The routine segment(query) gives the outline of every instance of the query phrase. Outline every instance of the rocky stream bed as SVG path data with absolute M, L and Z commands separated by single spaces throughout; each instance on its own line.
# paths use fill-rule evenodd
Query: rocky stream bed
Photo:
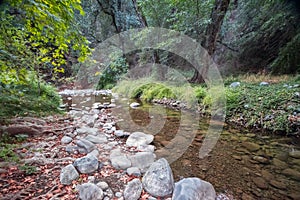
M 199 159 L 197 154 L 206 132 L 198 128 L 192 141 L 187 148 L 177 160 L 169 164 L 160 151 L 165 148 L 173 137 L 172 130 L 178 128 L 178 116 L 171 111 L 165 117 L 167 121 L 160 133 L 154 134 L 143 128 L 143 123 L 147 124 L 156 116 L 149 116 L 148 110 L 132 108 L 131 115 L 136 126 L 127 123 L 127 116 L 122 114 L 122 109 L 131 107 L 129 103 L 119 104 L 118 98 L 111 98 L 110 91 L 77 91 L 67 90 L 61 92 L 69 109 L 67 116 L 57 118 L 50 117 L 37 121 L 25 123 L 35 129 L 39 121 L 44 128 L 41 134 L 36 134 L 31 137 L 17 149 L 17 153 L 22 157 L 22 162 L 29 166 L 35 166 L 37 170 L 28 176 L 14 164 L 5 162 L 0 162 L 0 199 L 81 199 L 85 200 L 100 199 L 108 200 L 167 199 L 181 200 L 186 199 L 244 199 L 300 199 L 300 152 L 297 148 L 298 143 L 290 138 L 279 138 L 249 133 L 241 133 L 226 127 L 214 149 L 206 159 Z M 191 132 L 191 126 L 184 120 L 185 132 Z M 201 120 L 202 128 L 205 129 L 205 121 Z M 131 104 L 133 108 L 139 104 Z M 180 139 L 185 140 L 184 135 Z

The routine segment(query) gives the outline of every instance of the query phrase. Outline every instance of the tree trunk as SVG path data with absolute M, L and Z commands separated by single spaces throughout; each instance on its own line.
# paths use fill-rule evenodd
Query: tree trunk
M 217 40 L 224 18 L 229 6 L 230 0 L 215 0 L 215 4 L 211 14 L 211 22 L 207 27 L 204 41 L 201 43 L 204 49 L 205 48 L 206 49 L 210 57 L 214 54 Z M 189 82 L 198 83 L 204 83 L 207 78 L 207 77 L 209 66 L 208 64 L 204 64 L 204 65 L 200 70 L 200 71 L 196 69 L 192 78 Z

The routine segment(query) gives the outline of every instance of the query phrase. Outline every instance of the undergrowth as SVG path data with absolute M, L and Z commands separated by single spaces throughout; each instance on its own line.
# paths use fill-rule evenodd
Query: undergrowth
M 238 77 L 230 77 L 224 81 L 225 85 L 226 111 L 226 120 L 247 128 L 262 130 L 266 130 L 277 133 L 295 134 L 300 135 L 299 131 L 300 123 L 300 80 L 299 76 L 293 77 L 282 76 L 282 81 L 277 77 L 266 76 L 260 77 L 251 76 L 247 78 L 245 75 Z M 199 109 L 204 113 L 210 113 L 213 100 L 220 98 L 217 91 L 212 93 L 204 86 L 186 84 L 181 86 L 175 86 L 167 82 L 162 83 L 158 82 L 153 83 L 150 79 L 142 79 L 138 80 L 122 80 L 113 90 L 119 94 L 123 94 L 131 98 L 140 98 L 147 101 L 165 98 L 179 100 L 187 103 L 189 109 Z M 235 81 L 240 81 L 241 85 L 235 88 L 231 88 L 227 85 Z M 264 80 L 264 77 L 271 83 L 267 86 L 260 86 L 258 82 Z
M 17 116 L 42 116 L 47 114 L 60 113 L 58 108 L 61 100 L 54 87 L 43 82 L 42 81 L 39 85 L 36 81 L 32 83 L 18 85 L 0 84 L 0 102 L 1 106 L 0 111 L 0 118 L 7 118 Z

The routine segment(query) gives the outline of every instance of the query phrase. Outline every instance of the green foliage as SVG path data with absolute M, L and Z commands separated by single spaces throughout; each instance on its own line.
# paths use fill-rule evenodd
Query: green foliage
M 27 84 L 18 85 L 12 84 L 1 84 L 0 87 L 1 94 L 0 95 L 1 110 L 0 114 L 0 118 L 3 118 L 17 116 L 40 115 L 43 115 L 51 113 L 60 113 L 58 107 L 61 101 L 60 97 L 57 93 L 54 87 L 43 82 L 39 83 L 35 81 L 33 81 Z
M 142 85 L 134 90 L 132 93 L 132 97 L 135 98 L 140 98 L 150 102 L 151 101 L 154 99 L 164 99 L 162 98 L 172 99 L 176 98 L 176 96 L 172 90 L 172 89 L 163 84 L 157 83 L 148 83 L 150 84 L 146 84 Z
M 100 79 L 98 84 L 97 89 L 109 89 L 113 88 L 122 75 L 123 75 L 127 72 L 128 68 L 128 65 L 125 58 L 116 55 L 112 55 L 111 58 L 112 61 L 110 63 L 105 69 L 103 73 L 101 74 Z
M 291 118 L 297 110 L 300 104 L 299 98 L 295 95 L 298 90 L 298 88 L 291 86 L 291 88 L 287 88 L 282 84 L 276 84 L 268 86 L 260 86 L 257 84 L 243 84 L 243 86 L 233 89 L 226 91 L 230 91 L 230 95 L 227 94 L 227 116 L 230 117 L 230 120 L 243 126 L 261 129 L 265 129 L 274 132 L 280 132 L 291 133 L 297 131 L 297 122 L 289 120 L 290 116 Z
M 1 136 L 0 141 L 0 161 L 13 162 L 18 162 L 20 158 L 19 157 L 15 152 L 15 150 L 18 146 L 18 145 L 14 143 L 20 142 L 20 139 L 16 138 L 18 137 L 13 137 L 5 133 L 4 132 Z
M 37 170 L 38 169 L 34 166 L 28 165 L 29 164 L 26 164 L 19 166 L 19 169 L 25 172 L 26 175 L 29 175 L 34 174 Z
M 283 60 L 288 63 L 279 62 L 277 66 L 283 71 L 289 71 L 289 67 L 295 67 L 293 62 L 295 59 L 288 60 L 287 56 L 297 54 L 297 49 L 294 53 L 292 46 L 288 44 L 295 35 L 299 34 L 299 15 L 293 12 L 290 6 L 286 1 L 280 0 L 276 0 L 272 1 L 268 0 L 254 1 L 249 1 L 243 0 L 238 2 L 238 6 L 233 14 L 228 15 L 223 27 L 223 36 L 225 40 L 224 42 L 237 51 L 230 54 L 238 57 L 239 63 L 243 68 L 240 70 L 247 71 L 253 70 L 257 71 L 261 71 L 268 68 L 272 62 L 276 59 L 281 50 L 281 55 L 279 60 Z M 228 37 L 228 32 L 233 35 L 229 36 Z M 290 61 L 293 66 L 289 66 Z M 287 70 L 283 69 L 287 66 Z
M 300 111 L 299 90 L 299 77 L 289 78 L 284 78 L 285 81 L 267 86 L 260 86 L 258 81 L 250 77 L 248 81 L 246 77 L 238 77 L 233 80 L 245 80 L 250 82 L 242 82 L 240 87 L 232 88 L 226 87 L 225 89 L 227 121 L 235 123 L 245 127 L 257 129 L 262 129 L 277 133 L 285 133 L 289 134 L 299 131 L 299 121 L 296 120 L 295 113 L 299 115 Z M 209 113 L 213 102 L 217 103 L 223 100 L 221 94 L 219 94 L 220 88 L 212 88 L 208 89 L 200 86 L 189 87 L 188 85 L 176 86 L 166 83 L 151 82 L 151 79 L 143 79 L 134 81 L 126 80 L 121 81 L 114 89 L 114 91 L 132 98 L 141 98 L 148 101 L 155 99 L 161 99 L 165 97 L 169 99 L 174 99 L 189 103 L 191 109 L 195 109 L 196 104 L 202 113 Z M 195 103 L 194 99 L 198 100 Z M 277 76 L 273 79 L 276 80 Z
M 14 150 L 16 147 L 17 146 L 13 144 L 9 144 L 0 142 L 0 161 L 13 162 L 17 162 L 19 161 L 19 157 L 17 155 L 14 151 Z
M 3 2 L 0 7 L 0 15 L 1 19 L 0 32 L 0 82 L 6 84 L 24 84 L 28 75 L 27 71 L 35 71 L 39 76 L 41 69 L 46 69 L 52 73 L 64 73 L 64 69 L 62 65 L 66 64 L 66 54 L 70 54 L 71 51 L 74 51 L 79 61 L 83 61 L 89 54 L 88 41 L 78 32 L 76 24 L 74 20 L 74 12 L 78 12 L 83 13 L 79 0 L 53 1 L 48 1 L 32 0 L 28 1 L 8 0 Z
M 184 1 L 176 0 L 167 0 L 157 1 L 154 3 L 150 0 L 139 0 L 138 4 L 146 18 L 147 21 L 150 26 L 156 26 L 173 29 L 174 30 L 181 31 L 193 37 L 198 38 L 200 37 L 200 34 L 204 32 L 206 27 L 209 22 L 211 10 L 214 2 L 213 0 L 188 0 Z
M 203 101 L 202 100 L 207 96 L 207 90 L 204 88 L 200 86 L 196 87 L 195 87 L 194 91 L 197 99 L 199 103 Z
M 284 73 L 285 74 L 289 74 L 300 73 L 300 58 L 299 54 L 300 44 L 300 30 L 299 30 L 297 35 L 288 43 L 282 48 L 281 49 L 278 56 L 274 62 L 271 65 L 273 73 L 280 74 Z

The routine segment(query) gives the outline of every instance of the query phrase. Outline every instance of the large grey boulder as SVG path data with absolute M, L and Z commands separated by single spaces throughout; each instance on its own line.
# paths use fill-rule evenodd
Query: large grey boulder
M 75 168 L 72 164 L 70 164 L 66 166 L 61 170 L 60 176 L 60 180 L 61 184 L 65 185 L 69 185 L 71 184 L 73 180 L 75 180 L 79 178 L 79 174 Z
M 76 159 L 74 163 L 73 164 L 77 170 L 81 173 L 91 173 L 97 170 L 98 168 L 99 163 L 97 158 L 95 156 L 88 154 L 87 156 L 80 158 Z
M 175 184 L 175 188 L 173 193 L 172 200 L 215 200 L 216 196 L 215 190 L 214 189 L 212 185 L 208 182 L 202 180 L 198 178 L 186 178 L 181 180 Z
M 133 179 L 132 181 L 128 182 L 127 186 L 125 188 L 124 192 L 124 196 L 125 200 L 137 200 L 139 199 L 143 189 L 142 184 L 140 180 L 141 179 Z
M 83 184 L 78 186 L 77 188 L 79 192 L 79 198 L 82 200 L 102 200 L 104 195 L 102 189 L 97 186 L 97 185 L 90 183 L 85 183 Z
M 98 144 L 106 143 L 107 141 L 107 137 L 103 134 L 99 134 L 95 136 L 93 135 L 87 135 L 89 136 L 85 137 L 85 140 L 87 140 L 93 143 Z
M 134 155 L 128 157 L 131 162 L 132 167 L 136 167 L 140 169 L 142 172 L 146 172 L 146 171 L 155 160 L 155 154 L 151 152 L 139 152 Z
M 142 146 L 150 144 L 153 141 L 154 137 L 155 136 L 148 134 L 146 134 L 142 132 L 134 132 L 127 138 L 126 145 L 128 146 L 132 146 L 137 147 L 142 145 Z
M 144 189 L 153 196 L 158 197 L 163 197 L 172 194 L 174 187 L 174 181 L 172 172 L 170 167 L 166 159 L 162 158 L 152 164 L 142 179 L 142 184 Z

